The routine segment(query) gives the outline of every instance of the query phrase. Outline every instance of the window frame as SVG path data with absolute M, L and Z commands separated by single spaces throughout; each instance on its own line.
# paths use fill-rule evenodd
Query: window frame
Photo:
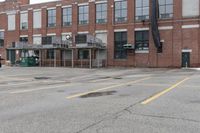
M 135 50 L 138 51 L 149 51 L 149 34 L 149 30 L 145 30 L 143 31 L 135 31 Z M 137 40 L 138 36 L 137 38 L 137 33 L 143 34 L 142 35 L 141 39 L 142 38 L 141 40 Z M 144 39 L 145 37 L 144 33 L 145 34 L 148 36 L 147 39 Z M 148 46 L 144 46 L 147 44 Z M 142 46 L 137 46 L 140 45 Z
M 56 27 L 56 9 L 48 9 L 47 12 L 47 27 L 50 28 Z
M 122 0 L 124 1 L 115 1 L 114 6 L 115 4 L 114 9 L 114 22 L 117 23 L 123 23 L 127 22 L 128 16 L 128 5 L 126 4 L 128 4 L 127 0 Z M 127 5 L 125 6 L 127 7 L 123 8 L 123 4 Z M 119 12 L 120 16 L 117 15 L 117 12 Z M 117 4 L 119 4 L 119 8 L 118 9 Z M 123 13 L 123 11 L 125 13 L 125 17 Z
M 96 5 L 96 24 L 103 24 L 107 23 L 107 16 L 108 8 L 107 10 L 108 5 L 106 1 L 105 3 L 97 3 Z M 99 5 L 101 10 L 99 10 L 97 9 Z M 99 14 L 101 16 L 102 17 L 98 18 Z M 101 8 L 104 7 L 105 4 L 106 6 L 105 8 Z M 105 16 L 103 15 L 106 14 Z
M 148 0 L 148 3 L 145 7 L 144 2 L 144 0 L 135 0 L 135 21 L 139 21 L 148 20 L 150 19 L 150 1 Z M 146 11 L 148 11 L 148 15 L 144 15 L 144 13 L 145 9 L 149 9 Z M 137 5 L 137 1 L 141 1 L 142 5 L 140 6 Z M 137 15 L 137 12 L 139 8 L 141 12 L 141 15 Z
M 127 51 L 124 47 L 124 46 L 122 45 L 127 44 L 128 40 L 128 35 L 127 31 L 124 31 L 120 32 L 114 32 L 114 59 L 127 59 Z M 126 40 L 124 40 L 124 39 L 126 35 Z
M 78 24 L 81 25 L 85 25 L 89 24 L 89 5 L 81 5 L 79 6 L 78 7 Z M 79 12 L 81 11 L 80 8 L 83 8 L 83 12 Z M 86 14 L 87 17 L 85 17 Z M 87 7 L 87 11 L 86 9 Z
M 63 27 L 67 26 L 71 26 L 72 24 L 72 7 L 66 7 L 62 8 L 62 25 Z

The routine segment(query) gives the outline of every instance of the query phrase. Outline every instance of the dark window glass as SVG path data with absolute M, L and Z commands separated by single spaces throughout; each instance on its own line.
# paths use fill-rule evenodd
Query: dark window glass
M 20 42 L 27 43 L 28 41 L 28 37 L 20 37 Z
M 79 20 L 79 24 L 81 25 L 88 24 L 89 15 L 87 14 L 89 13 L 88 9 L 88 5 L 83 5 L 85 6 L 79 6 L 79 18 L 78 16 Z
M 49 49 L 48 51 L 47 49 L 47 59 L 54 59 L 54 50 L 53 49 Z
M 127 1 L 116 1 L 115 4 L 115 22 L 120 23 L 126 22 L 127 20 Z
M 115 42 L 114 47 L 114 55 L 115 59 L 126 59 L 127 57 L 127 52 L 125 48 L 124 50 L 124 45 L 127 44 L 127 32 L 115 32 L 114 39 L 114 44 Z
M 0 32 L 0 47 L 4 47 L 4 32 Z
M 147 31 L 136 31 L 135 34 L 135 49 L 138 50 L 148 50 L 149 48 L 149 32 Z
M 173 0 L 159 0 L 159 18 L 164 18 L 162 19 L 168 18 L 172 18 L 173 16 Z
M 66 7 L 68 8 L 63 8 L 63 26 L 70 26 L 72 23 L 72 8 L 70 7 Z
M 79 50 L 78 53 L 78 58 L 81 59 L 89 59 L 89 50 Z
M 52 9 L 48 10 L 48 14 L 47 12 L 48 16 L 48 27 L 55 27 L 56 25 L 56 10 L 55 9 Z
M 101 24 L 102 23 L 106 23 L 107 21 L 107 3 L 99 3 L 101 4 L 96 4 L 96 23 Z
M 135 4 L 136 6 L 135 5 L 136 9 L 135 7 L 136 12 L 135 17 L 136 20 L 144 20 L 149 19 L 149 0 L 136 0 Z

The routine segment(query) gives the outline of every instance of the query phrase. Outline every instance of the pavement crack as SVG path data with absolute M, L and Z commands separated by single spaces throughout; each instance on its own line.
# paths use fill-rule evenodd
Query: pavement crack
M 200 121 L 192 119 L 183 118 L 173 117 L 168 116 L 156 115 L 150 115 L 144 114 L 132 113 L 133 115 L 142 116 L 155 118 L 166 119 L 177 120 L 188 121 L 189 122 L 200 123 Z

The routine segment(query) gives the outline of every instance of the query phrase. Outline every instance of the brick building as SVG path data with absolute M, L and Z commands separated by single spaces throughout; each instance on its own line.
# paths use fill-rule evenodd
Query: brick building
M 38 4 L 29 4 L 29 0 L 8 0 L 0 3 L 0 53 L 5 59 L 14 61 L 22 55 L 20 50 L 12 50 L 13 45 L 17 42 L 23 42 L 35 45 L 44 45 L 45 39 L 54 37 L 59 38 L 63 41 L 67 40 L 66 35 L 70 35 L 72 45 L 75 48 L 66 49 L 64 53 L 60 50 L 45 49 L 40 57 L 44 60 L 57 59 L 57 61 L 54 60 L 54 65 L 63 66 L 63 63 L 58 62 L 64 59 L 72 60 L 73 59 L 75 64 L 80 61 L 87 62 L 89 58 L 93 58 L 90 63 L 95 61 L 98 57 L 106 66 L 119 66 L 142 67 L 178 67 L 187 66 L 196 67 L 200 66 L 200 23 L 199 14 L 200 10 L 199 5 L 199 0 L 158 0 L 156 6 L 151 3 L 155 0 L 62 0 L 53 2 Z M 88 34 L 101 40 L 105 46 L 105 49 L 98 49 L 98 48 L 88 52 L 88 48 L 75 49 L 77 41 L 74 36 Z M 152 15 L 155 7 L 156 8 L 158 18 L 156 22 L 158 31 L 157 34 L 161 43 L 161 47 L 156 47 L 154 39 L 152 35 Z

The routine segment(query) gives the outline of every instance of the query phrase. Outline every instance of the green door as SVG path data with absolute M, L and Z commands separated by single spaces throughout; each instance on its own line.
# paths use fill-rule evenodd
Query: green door
M 183 52 L 182 55 L 182 67 L 190 67 L 190 52 Z
M 15 64 L 16 58 L 16 51 L 14 50 L 7 50 L 7 60 L 10 60 L 11 64 Z

